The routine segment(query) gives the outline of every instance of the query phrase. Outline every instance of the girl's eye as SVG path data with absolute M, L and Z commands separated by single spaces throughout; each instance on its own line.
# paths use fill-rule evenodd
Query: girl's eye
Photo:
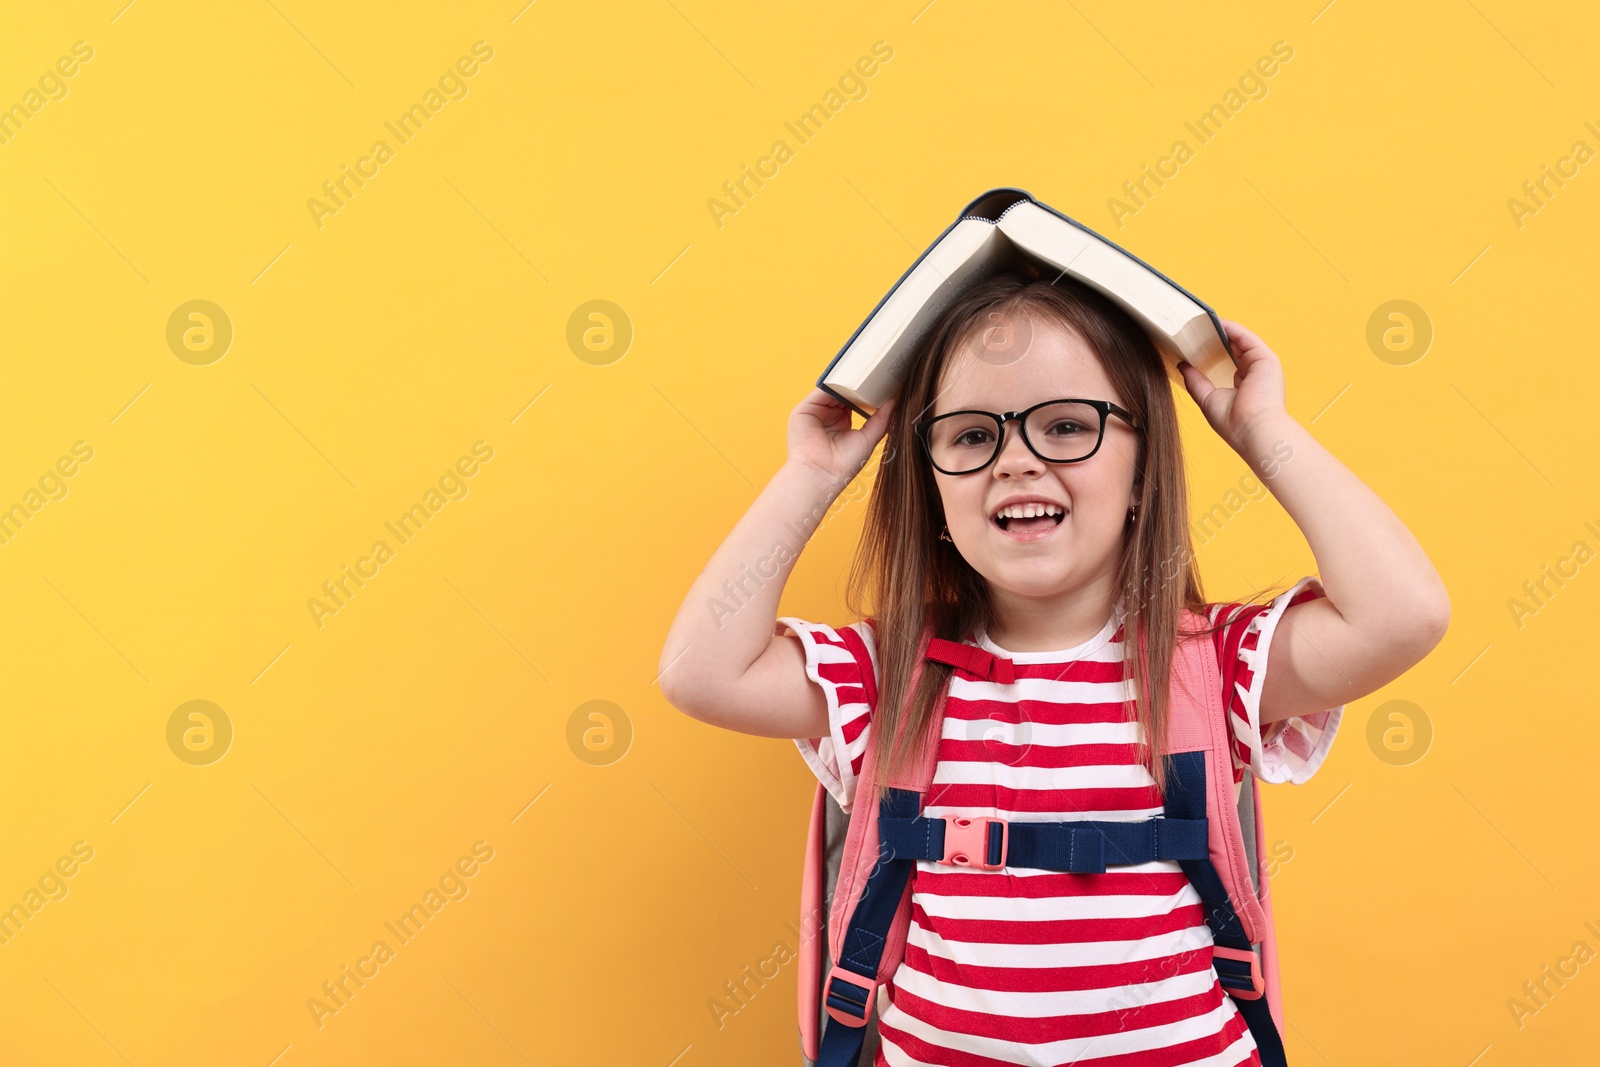
M 959 446 L 971 447 L 986 444 L 990 435 L 985 431 L 977 429 L 964 430 L 954 438 L 953 443 Z
M 1073 420 L 1060 420 L 1050 426 L 1047 432 L 1051 435 L 1062 436 L 1070 436 L 1087 431 L 1087 427 L 1080 423 Z

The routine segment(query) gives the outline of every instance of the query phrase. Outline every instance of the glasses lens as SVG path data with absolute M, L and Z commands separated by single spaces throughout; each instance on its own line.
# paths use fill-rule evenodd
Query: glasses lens
M 1101 434 L 1101 416 L 1097 409 L 1089 405 L 1071 401 L 1049 404 L 1032 413 L 1028 420 L 1026 429 L 1028 440 L 1041 455 L 1050 460 L 1067 461 L 1082 459 L 1094 452 Z
M 927 441 L 933 462 L 942 470 L 952 473 L 962 473 L 979 468 L 989 461 L 994 452 L 999 433 L 999 420 L 986 414 L 959 412 L 936 418 L 927 429 Z

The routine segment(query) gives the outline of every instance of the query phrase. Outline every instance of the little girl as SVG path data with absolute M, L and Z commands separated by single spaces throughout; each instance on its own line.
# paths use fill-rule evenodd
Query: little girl
M 1266 604 L 1205 603 L 1193 554 L 1174 393 L 1154 344 L 1125 312 L 1087 285 L 1001 274 L 948 306 L 912 363 L 900 394 L 854 430 L 848 407 L 815 389 L 790 414 L 787 460 L 692 585 L 663 647 L 661 683 L 669 702 L 700 721 L 756 735 L 795 739 L 807 763 L 845 811 L 850 811 L 869 732 L 884 776 L 911 757 L 941 689 L 948 699 L 926 816 L 985 815 L 1014 821 L 1143 820 L 1163 813 L 1164 768 L 1148 738 L 1164 736 L 1169 671 L 1184 607 L 1207 619 L 1218 654 L 1236 764 L 1267 782 L 1305 782 L 1325 759 L 1345 706 L 1401 675 L 1442 639 L 1450 609 L 1441 578 L 1398 517 L 1287 413 L 1281 363 L 1253 332 L 1224 319 L 1237 361 L 1234 389 L 1218 388 L 1186 362 L 1178 370 L 1210 426 L 1258 473 L 1307 538 L 1323 580 L 1307 576 Z M 903 959 L 880 1000 L 878 1065 L 1259 1065 L 1252 1034 L 1212 968 L 1211 937 L 1199 897 L 1175 860 L 1112 867 L 1097 876 L 1010 867 L 985 872 L 919 859 L 912 875 L 912 918 Z M 809 532 L 886 436 L 846 597 L 853 613 L 869 593 L 874 616 L 842 628 L 776 615 L 781 591 Z M 998 680 L 976 680 L 930 658 L 915 693 L 907 693 L 925 622 L 940 638 L 971 643 L 1011 664 Z M 1125 652 L 1145 632 L 1147 666 Z

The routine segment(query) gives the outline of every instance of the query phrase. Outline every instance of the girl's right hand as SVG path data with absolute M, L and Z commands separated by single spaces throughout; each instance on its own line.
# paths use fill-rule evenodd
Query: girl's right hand
M 819 388 L 814 388 L 792 411 L 788 422 L 787 439 L 789 461 L 806 467 L 821 474 L 842 488 L 865 464 L 877 442 L 884 436 L 898 397 L 888 400 L 858 429 L 852 429 L 852 409 L 835 397 Z

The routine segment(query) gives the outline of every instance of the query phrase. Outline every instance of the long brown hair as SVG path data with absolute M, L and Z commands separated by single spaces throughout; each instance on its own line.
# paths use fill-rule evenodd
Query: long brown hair
M 914 423 L 932 415 L 942 372 L 950 357 L 992 314 L 1038 313 L 1078 334 L 1096 354 L 1121 398 L 1143 428 L 1135 466 L 1141 486 L 1136 521 L 1127 526 L 1116 579 L 1125 607 L 1124 636 L 1143 635 L 1143 641 L 1130 641 L 1124 667 L 1134 693 L 1135 716 L 1143 729 L 1145 766 L 1164 795 L 1166 761 L 1159 759 L 1170 697 L 1167 684 L 1149 685 L 1149 679 L 1168 679 L 1177 640 L 1214 630 L 1178 632 L 1184 607 L 1204 616 L 1204 601 L 1189 530 L 1185 470 L 1173 393 L 1163 363 L 1150 338 L 1126 312 L 1097 291 L 1068 277 L 1050 283 L 1028 268 L 1016 268 L 973 287 L 946 308 L 914 356 L 883 440 L 883 451 L 847 586 L 849 610 L 864 616 L 859 594 L 866 592 L 874 604 L 880 685 L 873 727 L 876 781 L 891 785 L 939 739 L 929 736 L 935 699 L 947 689 L 953 667 L 936 661 L 924 661 L 918 689 L 907 699 L 924 624 L 932 623 L 934 637 L 965 641 L 977 626 L 989 631 L 997 620 L 987 583 L 940 534 L 945 522 L 934 473 L 914 432 Z M 1143 647 L 1144 661 L 1131 650 Z

